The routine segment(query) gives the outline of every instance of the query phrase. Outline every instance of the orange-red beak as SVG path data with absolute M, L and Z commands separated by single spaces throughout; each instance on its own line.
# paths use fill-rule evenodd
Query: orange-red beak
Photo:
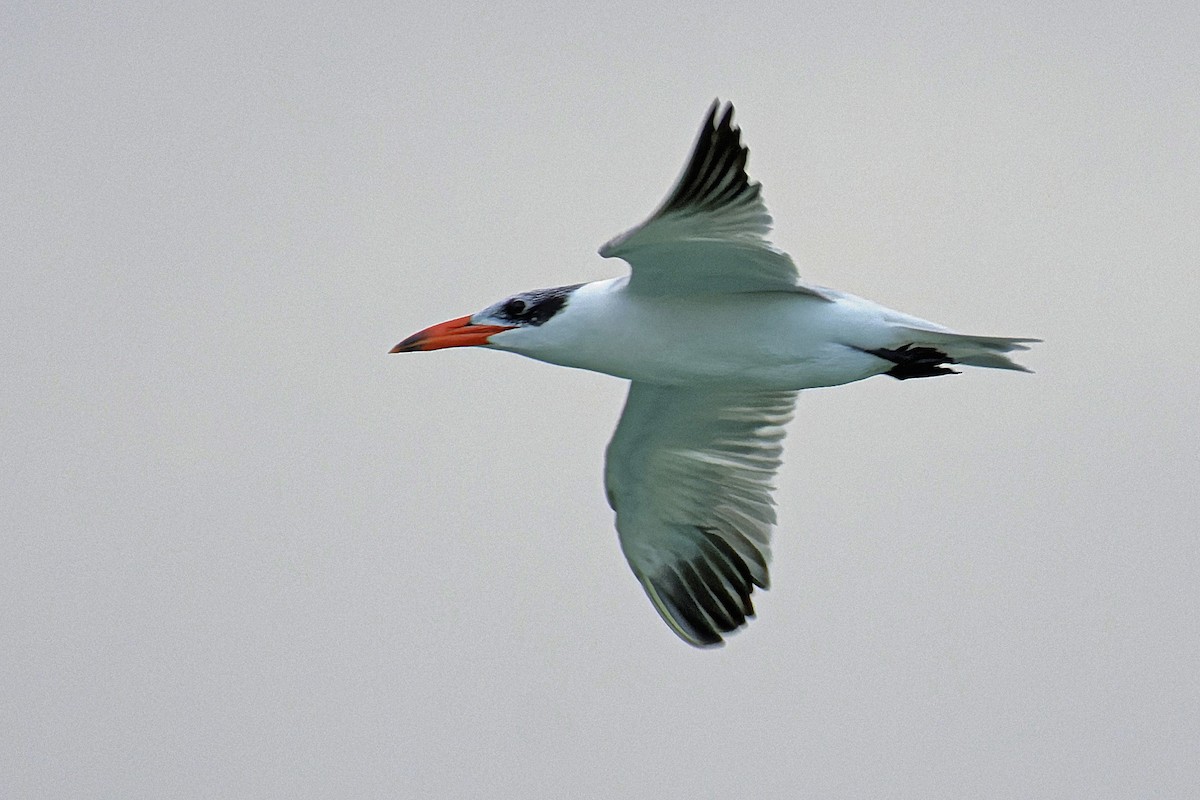
M 515 326 L 481 325 L 473 325 L 469 315 L 431 326 L 410 336 L 395 346 L 389 353 L 426 351 L 454 347 L 477 346 L 486 344 L 491 335 L 510 329 Z

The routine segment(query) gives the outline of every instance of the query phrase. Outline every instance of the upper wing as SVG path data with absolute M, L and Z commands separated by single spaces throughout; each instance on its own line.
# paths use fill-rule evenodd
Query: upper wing
M 708 292 L 797 291 L 825 297 L 819 288 L 802 283 L 791 257 L 768 242 L 772 219 L 762 199 L 760 183 L 750 181 L 745 169 L 749 150 L 741 143 L 740 130 L 732 125 L 733 106 L 728 104 L 718 120 L 720 101 L 713 102 L 684 171 L 657 211 L 643 223 L 604 244 L 599 251 L 602 256 L 623 258 L 633 267 L 628 289 L 645 294 L 682 294 Z
M 620 422 L 607 449 L 605 477 L 609 502 L 616 512 L 616 525 L 624 554 L 660 615 L 681 638 L 698 647 L 722 643 L 721 635 L 741 627 L 754 612 L 750 597 L 754 586 L 768 588 L 769 537 L 775 520 L 770 483 L 780 463 L 785 425 L 793 413 L 796 391 L 746 392 L 658 386 L 633 381 Z

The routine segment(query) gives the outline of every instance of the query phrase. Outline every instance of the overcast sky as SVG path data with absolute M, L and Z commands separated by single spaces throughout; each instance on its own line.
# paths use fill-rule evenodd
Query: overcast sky
M 1181 797 L 1200 784 L 1200 429 L 1196 356 L 1200 299 L 1200 10 L 1180 3 L 979 3 L 974 11 L 885 4 L 540 3 L 7 4 L 0 13 L 0 365 L 0 796 L 10 798 L 208 798 Z M 623 381 L 478 350 L 388 356 L 390 346 L 425 325 L 478 310 L 514 291 L 609 277 L 625 267 L 594 255 L 597 245 L 646 216 L 676 177 L 709 102 L 732 99 L 783 245 L 806 277 L 972 333 L 1045 338 L 1024 360 L 1036 375 L 989 371 L 903 384 L 886 378 L 802 393 L 780 476 L 772 591 L 755 596 L 760 617 L 717 652 L 688 648 L 660 622 L 620 554 L 601 483 L 603 450 L 625 397 Z

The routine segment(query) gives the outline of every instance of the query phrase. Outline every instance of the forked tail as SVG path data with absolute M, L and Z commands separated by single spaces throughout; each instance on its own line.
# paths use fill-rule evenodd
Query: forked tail
M 896 365 L 884 373 L 901 380 L 920 377 L 929 377 L 958 372 L 948 366 L 955 364 L 1030 372 L 1031 370 L 1013 361 L 1006 353 L 1029 349 L 1027 344 L 1041 341 L 1031 338 L 991 337 L 974 336 L 945 331 L 940 331 L 908 326 L 896 326 L 901 330 L 911 335 L 908 342 L 897 348 L 883 348 L 867 351 Z

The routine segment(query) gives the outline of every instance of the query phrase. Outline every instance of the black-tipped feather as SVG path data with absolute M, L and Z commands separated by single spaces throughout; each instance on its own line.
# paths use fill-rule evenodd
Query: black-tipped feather
M 697 559 L 693 566 L 698 575 L 710 591 L 715 599 L 720 603 L 731 626 L 730 630 L 744 624 L 746 620 L 746 614 L 743 609 L 741 599 L 731 594 L 729 586 L 717 573 L 711 565 L 705 559 Z
M 675 189 L 664 203 L 659 213 L 686 210 L 690 208 L 711 210 L 759 191 L 759 184 L 751 182 L 745 170 L 749 151 L 741 142 L 740 130 L 732 125 L 733 106 L 728 104 L 718 121 L 717 114 L 721 107 L 719 101 L 713 101 L 690 158 Z
M 739 530 L 731 528 L 726 530 L 723 537 L 737 554 L 749 571 L 753 585 L 765 589 L 769 588 L 768 572 L 769 566 L 762 552 Z M 752 562 L 758 568 L 762 578 L 757 575 L 748 562 Z M 714 531 L 709 535 L 717 535 Z
M 679 181 L 671 195 L 664 201 L 661 211 L 665 212 L 685 207 L 691 203 L 699 189 L 712 149 L 713 141 L 712 131 L 719 100 L 714 102 L 707 115 L 696 143 Z
M 715 645 L 721 643 L 723 639 L 691 597 L 682 579 L 672 570 L 665 570 L 656 577 L 654 582 L 660 598 L 673 618 L 693 640 L 702 645 Z
M 735 623 L 715 596 L 712 591 L 692 564 L 688 562 L 681 562 L 678 568 L 680 576 L 695 600 L 712 621 L 717 629 L 721 631 L 729 631 L 735 629 L 741 623 Z
M 742 579 L 742 583 L 746 594 L 750 594 L 752 584 L 757 585 L 752 573 L 742 557 L 725 539 L 710 529 L 697 525 L 697 530 L 704 534 L 707 541 L 712 544 L 737 571 Z
M 751 597 L 753 589 L 748 570 L 734 552 L 732 559 L 728 554 L 728 547 L 724 552 L 706 539 L 700 542 L 700 548 L 706 562 L 725 582 L 735 593 L 729 596 L 737 601 L 740 612 L 747 617 L 752 617 L 754 613 Z
M 728 557 L 726 550 L 721 549 L 706 539 L 699 543 L 700 549 L 707 561 L 714 566 L 740 596 L 748 595 L 752 590 L 752 585 L 748 574 L 748 570 L 744 571 L 738 568 L 741 559 Z

